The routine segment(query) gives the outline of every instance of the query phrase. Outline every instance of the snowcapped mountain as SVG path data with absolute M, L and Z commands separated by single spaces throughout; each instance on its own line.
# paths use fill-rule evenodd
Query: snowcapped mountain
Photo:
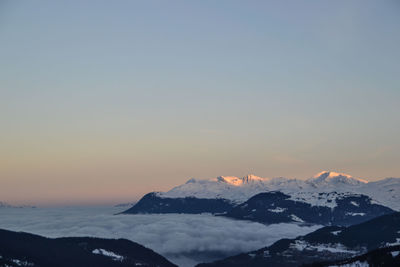
M 227 176 L 220 176 L 216 178 L 207 180 L 190 179 L 184 184 L 173 188 L 167 192 L 160 192 L 156 193 L 161 197 L 174 198 L 190 197 L 203 198 L 221 198 L 226 199 L 238 204 L 259 193 L 269 191 L 276 191 L 282 188 L 290 188 L 295 189 L 300 188 L 303 181 L 295 179 L 279 178 L 263 178 L 252 175 L 248 175 L 242 178 Z
M 173 188 L 167 192 L 153 192 L 147 194 L 135 205 L 122 213 L 126 214 L 157 213 L 185 213 L 190 214 L 209 213 L 244 220 L 249 220 L 269 224 L 273 223 L 292 222 L 308 223 L 324 225 L 349 225 L 362 222 L 375 217 L 400 210 L 400 178 L 389 178 L 374 182 L 370 182 L 341 173 L 329 172 L 322 172 L 307 180 L 291 179 L 281 177 L 275 178 L 264 178 L 253 175 L 248 175 L 242 178 L 227 176 L 220 176 L 216 178 L 207 180 L 190 179 L 186 183 Z
M 308 183 L 316 185 L 318 187 L 322 186 L 343 185 L 360 185 L 368 183 L 366 180 L 355 178 L 350 175 L 342 173 L 323 171 L 314 176 L 314 177 L 307 180 Z
M 307 180 L 291 179 L 282 177 L 274 178 L 263 178 L 253 175 L 248 175 L 242 178 L 227 176 L 220 176 L 216 178 L 207 180 L 190 179 L 186 183 L 173 188 L 167 192 L 158 192 L 157 195 L 162 198 L 181 198 L 190 197 L 212 199 L 216 199 L 220 198 L 229 200 L 236 204 L 243 203 L 251 197 L 259 193 L 273 191 L 280 191 L 291 196 L 293 200 L 305 202 L 317 206 L 325 206 L 336 207 L 335 199 L 340 195 L 364 194 L 370 197 L 378 203 L 396 210 L 400 210 L 400 178 L 389 178 L 373 182 L 368 182 L 365 180 L 353 177 L 347 174 L 324 171 Z M 326 197 L 321 197 L 320 193 L 324 193 Z

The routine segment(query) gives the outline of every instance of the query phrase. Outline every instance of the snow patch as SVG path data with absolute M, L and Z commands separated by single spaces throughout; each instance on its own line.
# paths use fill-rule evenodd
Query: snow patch
M 291 201 L 292 200 L 307 203 L 311 205 L 312 206 L 323 206 L 328 207 L 332 209 L 336 207 L 337 206 L 336 199 L 344 197 L 348 195 L 352 195 L 351 193 L 347 193 L 327 192 L 313 192 L 299 191 L 297 192 L 293 192 L 289 193 Z
M 350 203 L 355 206 L 358 207 L 359 207 L 359 203 L 355 202 L 356 201 L 351 201 Z
M 396 238 L 396 241 L 392 243 L 386 243 L 386 246 L 393 246 L 400 245 L 400 238 Z
M 359 253 L 356 251 L 350 250 L 342 244 L 341 243 L 329 244 L 331 243 L 325 244 L 311 244 L 303 240 L 295 240 L 295 243 L 290 243 L 290 248 L 292 248 L 300 251 L 307 250 L 314 250 L 319 251 L 317 252 L 328 251 L 334 253 L 340 253 L 355 254 Z
M 357 261 L 355 262 L 350 263 L 341 265 L 334 265 L 328 267 L 369 267 L 369 266 L 368 262 L 363 262 Z
M 337 230 L 339 231 L 332 231 L 331 233 L 336 236 L 343 231 L 341 230 Z
M 295 215 L 291 214 L 290 216 L 293 221 L 300 222 L 305 222 L 303 220 Z
M 347 212 L 344 214 L 351 216 L 365 216 L 365 213 L 357 213 L 351 212 Z
M 27 261 L 24 261 L 16 259 L 11 259 L 11 263 L 12 262 L 18 266 L 34 266 L 34 264 Z M 1 260 L 1 256 L 0 258 Z
M 263 257 L 270 257 L 270 253 L 269 250 L 265 250 L 264 252 L 263 250 Z
M 277 207 L 274 209 L 268 209 L 268 211 L 276 213 L 281 213 L 285 211 L 286 210 L 288 209 L 284 208 Z
M 392 251 L 391 253 L 392 257 L 397 257 L 400 253 L 400 251 Z
M 94 254 L 96 254 L 106 256 L 111 258 L 115 261 L 123 261 L 124 257 L 120 255 L 113 253 L 115 252 L 104 250 L 106 249 L 95 249 L 91 252 Z

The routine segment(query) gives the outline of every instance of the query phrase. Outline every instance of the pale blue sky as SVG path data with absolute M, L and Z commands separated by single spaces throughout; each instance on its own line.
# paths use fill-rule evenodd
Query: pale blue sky
M 1 136 L 0 165 L 0 200 L 14 202 L 90 203 L 123 201 L 135 198 L 148 191 L 167 189 L 191 177 L 206 178 L 221 175 L 241 176 L 250 173 L 262 176 L 280 176 L 307 178 L 322 170 L 335 170 L 372 180 L 389 176 L 400 176 L 400 2 L 392 1 L 6 1 L 0 2 L 0 106 Z

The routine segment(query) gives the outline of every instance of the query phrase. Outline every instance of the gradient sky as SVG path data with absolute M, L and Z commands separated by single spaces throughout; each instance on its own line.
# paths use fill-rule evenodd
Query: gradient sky
M 283 176 L 293 178 L 307 178 L 322 170 L 333 170 L 370 180 L 400 175 L 400 1 L 108 1 L 1 1 L 0 5 L 0 200 L 18 204 L 70 204 L 115 203 L 134 200 L 150 190 L 166 190 L 191 178 L 208 178 L 224 175 L 242 176 L 249 173 L 265 177 Z

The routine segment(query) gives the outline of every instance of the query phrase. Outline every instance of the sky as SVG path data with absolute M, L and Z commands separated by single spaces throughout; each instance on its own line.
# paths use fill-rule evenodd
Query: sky
M 191 178 L 210 178 L 222 175 L 243 176 L 250 173 L 264 177 L 280 176 L 305 179 L 323 170 L 343 172 L 371 181 L 387 177 L 400 177 L 400 3 L 396 1 L 120 1 L 13 1 L 1 0 L 0 8 L 0 200 L 18 204 L 93 204 L 116 203 L 136 200 L 149 191 L 164 191 Z

